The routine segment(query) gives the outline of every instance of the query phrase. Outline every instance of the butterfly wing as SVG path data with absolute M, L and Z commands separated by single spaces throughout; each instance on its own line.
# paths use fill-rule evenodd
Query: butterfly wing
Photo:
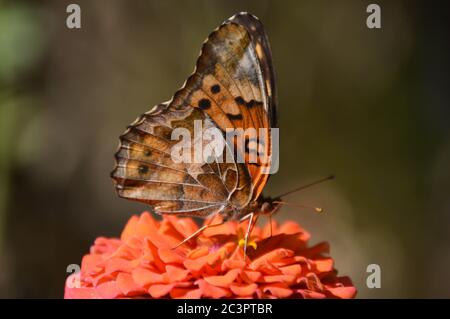
M 210 128 L 218 128 L 225 138 L 227 129 L 263 128 L 269 133 L 270 127 L 276 125 L 275 90 L 270 51 L 265 33 L 258 19 L 248 14 L 239 14 L 229 19 L 211 34 L 204 44 L 194 72 L 188 79 L 183 87 L 177 91 L 171 101 L 161 104 L 137 119 L 120 138 L 121 142 L 116 157 L 116 165 L 111 175 L 114 181 L 119 196 L 148 203 L 159 213 L 175 213 L 196 216 L 207 216 L 222 211 L 230 205 L 241 210 L 252 200 L 256 199 L 267 181 L 268 174 L 264 174 L 264 169 L 271 163 L 249 162 L 250 153 L 261 149 L 269 156 L 271 151 L 271 143 L 270 138 L 261 143 L 259 135 L 246 137 L 244 163 L 238 162 L 232 146 L 225 141 L 225 150 L 223 154 L 213 154 L 213 159 L 202 159 L 196 162 L 175 162 L 171 152 L 178 141 L 172 139 L 172 133 L 178 128 L 188 129 L 191 137 L 195 135 L 195 123 L 201 123 L 203 133 Z M 193 142 L 190 150 L 195 153 Z
M 272 55 L 267 35 L 262 24 L 258 18 L 248 13 L 239 13 L 229 19 L 230 22 L 233 22 L 243 26 L 249 34 L 254 51 L 257 59 L 257 62 L 259 66 L 261 74 L 261 83 L 259 87 L 264 93 L 265 100 L 264 107 L 265 114 L 268 118 L 271 128 L 278 127 L 277 118 L 276 93 L 275 78 L 272 61 Z
M 120 145 L 116 155 L 116 165 L 111 175 L 114 181 L 118 195 L 122 197 L 147 203 L 153 206 L 157 213 L 177 213 L 185 215 L 205 217 L 221 211 L 228 205 L 229 198 L 233 197 L 238 205 L 246 206 L 251 188 L 251 182 L 243 164 L 229 163 L 219 163 L 219 156 L 195 163 L 192 157 L 189 161 L 176 161 L 173 156 L 172 151 L 178 141 L 171 138 L 174 130 L 181 128 L 194 136 L 195 126 L 201 124 L 203 133 L 216 126 L 205 112 L 186 104 L 182 107 L 173 103 L 164 103 L 138 118 L 125 132 L 120 138 Z M 194 154 L 195 142 L 189 146 L 190 154 Z
M 220 27 L 213 31 L 203 45 L 194 73 L 187 81 L 185 86 L 189 94 L 181 91 L 175 99 L 186 100 L 192 106 L 202 108 L 215 122 L 223 130 L 230 128 L 237 129 L 241 128 L 250 134 L 245 136 L 245 162 L 251 176 L 253 188 L 252 195 L 252 200 L 257 199 L 268 179 L 272 153 L 271 128 L 277 126 L 276 97 L 276 91 L 271 52 L 267 36 L 261 22 L 253 15 L 246 13 L 239 13 L 224 22 Z

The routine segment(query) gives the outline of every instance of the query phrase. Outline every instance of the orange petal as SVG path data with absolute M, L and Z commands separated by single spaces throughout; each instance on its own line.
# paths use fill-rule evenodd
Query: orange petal
M 299 289 L 295 292 L 299 294 L 305 299 L 322 299 L 326 298 L 326 295 L 322 293 L 308 290 L 306 289 Z
M 103 257 L 100 255 L 85 255 L 82 259 L 81 268 L 85 273 L 92 274 L 98 273 L 104 269 L 104 266 L 100 264 L 103 262 Z
M 278 283 L 276 282 L 287 283 L 285 284 L 290 285 L 295 282 L 296 277 L 292 275 L 271 275 L 267 276 L 263 276 L 263 282 L 268 283 Z
M 273 296 L 279 298 L 286 298 L 292 295 L 293 291 L 285 284 L 283 283 L 274 283 L 272 284 L 264 285 L 262 289 L 264 293 L 269 293 Z
M 116 281 L 117 285 L 117 286 L 122 293 L 127 296 L 134 296 L 138 295 L 145 294 L 146 290 L 141 287 L 135 283 L 131 275 L 129 274 L 123 273 L 118 274 Z
M 102 254 L 114 252 L 122 243 L 119 239 L 111 238 L 100 237 L 95 240 L 93 247 L 92 245 L 89 253 L 94 254 Z
M 179 251 L 176 251 L 172 249 L 163 248 L 159 248 L 161 249 L 158 249 L 158 254 L 161 260 L 165 263 L 177 263 L 181 264 L 185 259 Z
M 233 269 L 229 271 L 224 275 L 218 276 L 209 276 L 204 278 L 205 281 L 212 285 L 220 287 L 228 287 L 236 278 L 240 273 L 242 271 L 239 269 Z
M 116 275 L 112 274 L 105 274 L 103 273 L 93 278 L 92 283 L 95 286 L 97 286 L 103 283 L 115 280 Z
M 164 236 L 167 241 L 173 243 L 172 247 L 184 240 L 186 236 L 179 232 L 175 225 L 167 220 L 167 218 L 164 218 L 160 225 L 159 230 L 158 228 L 159 234 L 160 236 Z
M 262 290 L 258 288 L 256 291 L 257 298 L 260 299 L 276 299 L 278 298 L 270 294 L 263 293 L 263 291 Z
M 303 256 L 295 256 L 293 257 L 295 262 L 304 265 L 302 264 L 306 265 L 308 270 L 311 270 L 312 268 L 310 264 L 311 264 L 310 260 L 307 258 Z
M 258 241 L 262 239 L 262 235 L 263 231 L 261 228 L 256 225 L 257 226 L 254 226 L 251 232 L 251 237 L 254 238 L 255 241 Z
M 219 264 L 212 266 L 208 265 L 210 264 L 206 264 L 206 265 L 202 270 L 202 275 L 200 276 L 197 275 L 197 277 L 201 277 L 203 278 L 209 276 L 214 276 L 222 274 L 221 270 L 220 269 L 220 264 Z
M 97 294 L 97 293 L 96 289 L 92 287 L 78 287 L 78 288 L 74 285 L 77 280 L 78 282 L 77 274 L 73 274 L 68 277 L 66 281 L 64 295 L 64 299 L 96 299 L 101 297 Z
M 277 261 L 283 258 L 293 256 L 294 252 L 291 250 L 280 248 L 273 250 L 259 257 L 252 261 L 249 267 L 252 269 L 256 269 L 263 265 L 267 262 Z
M 231 292 L 227 289 L 215 286 L 210 284 L 204 280 L 200 279 L 195 282 L 199 287 L 201 291 L 202 296 L 208 297 L 216 299 L 220 298 L 229 297 L 231 296 Z
M 64 299 L 97 299 L 101 298 L 98 294 L 95 288 L 90 287 L 90 288 L 86 287 L 76 288 L 70 288 L 66 287 L 64 297 Z
M 235 283 L 230 285 L 230 289 L 235 295 L 243 297 L 248 296 L 250 296 L 254 294 L 257 288 L 257 284 L 253 283 L 249 284 L 239 284 Z
M 192 282 L 178 282 L 176 283 L 155 284 L 154 284 L 149 287 L 148 292 L 153 298 L 160 298 L 166 295 L 176 288 L 188 288 L 192 286 Z
M 149 294 L 154 298 L 160 298 L 166 295 L 173 289 L 174 285 L 173 283 L 171 284 L 155 284 L 151 285 L 148 289 Z
M 302 254 L 303 255 L 308 258 L 311 258 L 322 254 L 326 254 L 329 253 L 329 243 L 327 242 L 323 242 L 305 250 Z
M 165 215 L 164 218 L 165 219 L 172 224 L 175 228 L 183 237 L 187 237 L 192 234 L 199 229 L 197 225 L 192 218 L 179 218 L 175 216 L 167 215 Z
M 149 236 L 152 237 L 156 234 L 159 227 L 158 222 L 154 220 L 148 212 L 143 212 L 145 213 L 141 214 L 135 230 L 134 236 L 139 237 L 145 237 Z
M 122 243 L 129 247 L 133 250 L 135 251 L 140 250 L 142 249 L 142 245 L 143 241 L 142 238 L 135 237 L 131 237 L 122 241 Z
M 287 234 L 287 235 L 299 233 L 304 233 L 305 231 L 299 224 L 293 221 L 286 221 L 281 225 L 279 229 L 279 233 L 283 234 Z
M 207 255 L 208 259 L 208 264 L 213 265 L 218 261 L 218 259 L 224 260 L 230 256 L 235 249 L 236 245 L 234 242 L 227 242 L 227 243 L 223 245 L 216 251 Z
M 137 268 L 132 271 L 132 277 L 135 282 L 141 287 L 157 283 L 161 283 L 164 281 L 162 275 L 158 273 L 149 270 L 141 267 Z
M 100 297 L 106 299 L 113 299 L 122 296 L 122 292 L 118 287 L 115 281 L 108 281 L 97 286 L 96 289 L 97 292 Z
M 176 267 L 171 265 L 167 265 L 166 268 L 166 272 L 163 276 L 165 282 L 173 282 L 184 281 L 188 276 L 190 272 L 189 270 L 182 268 Z
M 192 250 L 188 253 L 186 257 L 191 259 L 195 259 L 206 255 L 210 252 L 209 251 L 208 247 L 205 246 L 201 246 L 197 248 L 193 250 Z
M 219 226 L 209 227 L 204 230 L 202 234 L 202 235 L 206 237 L 210 237 L 218 235 L 235 235 L 236 233 L 236 229 L 237 223 L 232 221 L 229 221 Z
M 192 271 L 199 271 L 208 264 L 208 255 L 194 259 L 188 259 L 183 262 L 183 265 L 188 269 Z
M 333 270 L 334 263 L 332 259 L 330 258 L 325 258 L 323 259 L 318 259 L 314 260 L 315 266 L 316 266 L 316 270 L 320 273 L 325 272 L 329 272 Z
M 170 292 L 170 294 L 171 298 L 176 299 L 200 299 L 202 293 L 201 289 L 195 288 L 186 288 L 174 287 Z
M 257 272 L 258 271 L 266 275 L 280 275 L 281 273 L 281 272 L 278 266 L 275 266 L 271 263 L 267 261 L 265 263 L 257 268 Z
M 337 287 L 333 288 L 329 288 L 327 289 L 332 295 L 337 297 L 339 298 L 348 299 L 353 298 L 356 296 L 356 292 L 357 292 L 355 287 Z
M 155 266 L 162 273 L 165 269 L 165 265 L 160 258 L 158 254 L 158 248 L 154 244 L 149 238 L 144 239 L 143 252 L 144 256 L 142 257 L 143 261 Z
M 301 265 L 297 264 L 292 264 L 294 265 L 291 265 L 280 267 L 281 272 L 285 275 L 291 275 L 297 277 L 302 273 L 302 269 Z
M 135 236 L 137 224 L 138 224 L 139 218 L 138 216 L 134 215 L 128 221 L 121 235 L 121 240 L 124 241 L 128 238 Z
M 272 233 L 271 235 L 270 226 L 270 221 L 267 223 L 266 223 L 261 232 L 261 237 L 264 238 L 268 238 L 272 235 L 272 236 L 277 234 L 279 233 L 278 228 L 278 223 L 273 219 L 271 220 L 272 224 Z
M 129 260 L 122 258 L 112 258 L 114 259 L 109 259 L 106 263 L 105 269 L 105 273 L 113 273 L 118 271 L 125 272 L 131 272 L 132 270 L 131 264 Z
M 206 255 L 195 259 L 188 259 L 183 262 L 184 266 L 188 269 L 194 271 L 199 271 L 207 265 L 215 266 L 221 260 L 225 259 L 225 258 L 236 245 L 233 243 L 227 243 L 217 250 Z
M 304 283 L 305 283 L 308 289 L 308 290 L 315 291 L 323 291 L 324 287 L 319 278 L 315 273 L 309 273 L 306 275 L 307 276 L 300 279 L 299 284 Z
M 255 271 L 244 270 L 241 274 L 240 276 L 243 281 L 247 283 L 253 283 L 259 280 L 262 276 L 261 272 Z
M 222 268 L 223 270 L 232 269 L 241 269 L 245 267 L 246 266 L 246 262 L 242 260 L 225 259 L 222 265 L 223 266 Z
M 141 253 L 141 249 L 137 250 L 125 244 L 121 244 L 121 245 L 117 247 L 113 253 L 108 257 L 113 258 L 122 258 L 127 259 L 129 260 L 134 259 L 139 257 Z

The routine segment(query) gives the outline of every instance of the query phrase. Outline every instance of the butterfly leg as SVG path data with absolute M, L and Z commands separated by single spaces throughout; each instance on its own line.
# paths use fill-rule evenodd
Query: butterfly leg
M 171 249 L 175 249 L 187 242 L 198 235 L 207 228 L 212 227 L 219 226 L 223 224 L 224 224 L 225 220 L 221 222 L 216 224 L 210 225 L 212 224 L 208 224 L 204 225 L 196 231 L 184 239 L 184 240 L 179 243 L 174 247 Z
M 272 226 L 272 213 L 270 213 L 269 216 L 270 230 L 270 237 L 268 238 L 272 237 L 273 233 Z
M 255 226 L 259 215 L 255 215 L 253 212 L 249 214 L 240 219 L 241 222 L 246 219 L 249 219 L 248 228 L 247 226 L 247 231 L 244 238 L 244 261 L 246 260 L 247 250 L 247 246 L 249 237 L 254 226 Z

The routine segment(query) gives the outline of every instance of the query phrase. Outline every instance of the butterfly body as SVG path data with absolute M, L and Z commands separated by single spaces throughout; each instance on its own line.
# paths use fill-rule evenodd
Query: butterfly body
M 119 148 L 115 156 L 116 164 L 112 174 L 118 196 L 150 204 L 156 213 L 206 217 L 221 215 L 223 220 L 242 219 L 256 212 L 263 213 L 276 210 L 278 206 L 261 195 L 269 176 L 268 172 L 272 164 L 272 145 L 271 130 L 277 126 L 276 96 L 274 73 L 268 40 L 261 23 L 257 18 L 247 13 L 240 13 L 227 20 L 209 35 L 204 43 L 193 74 L 187 79 L 183 87 L 176 92 L 171 100 L 157 105 L 134 121 L 121 136 Z M 214 128 L 224 139 L 222 154 L 213 153 L 206 159 L 195 152 L 197 145 L 208 149 L 208 141 L 196 138 L 198 132 L 206 134 Z M 174 161 L 173 152 L 179 140 L 172 138 L 181 130 L 190 136 L 194 143 L 186 148 L 194 153 L 182 162 Z M 230 131 L 243 133 L 240 141 L 226 139 Z M 256 158 L 255 154 L 262 155 Z

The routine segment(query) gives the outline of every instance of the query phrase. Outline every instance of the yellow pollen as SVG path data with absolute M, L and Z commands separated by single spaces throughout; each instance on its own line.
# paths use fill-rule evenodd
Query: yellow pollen
M 252 247 L 256 250 L 257 249 L 257 245 L 255 241 L 251 240 L 247 242 L 247 247 Z M 245 239 L 240 239 L 238 243 L 239 247 L 244 247 L 245 245 Z

